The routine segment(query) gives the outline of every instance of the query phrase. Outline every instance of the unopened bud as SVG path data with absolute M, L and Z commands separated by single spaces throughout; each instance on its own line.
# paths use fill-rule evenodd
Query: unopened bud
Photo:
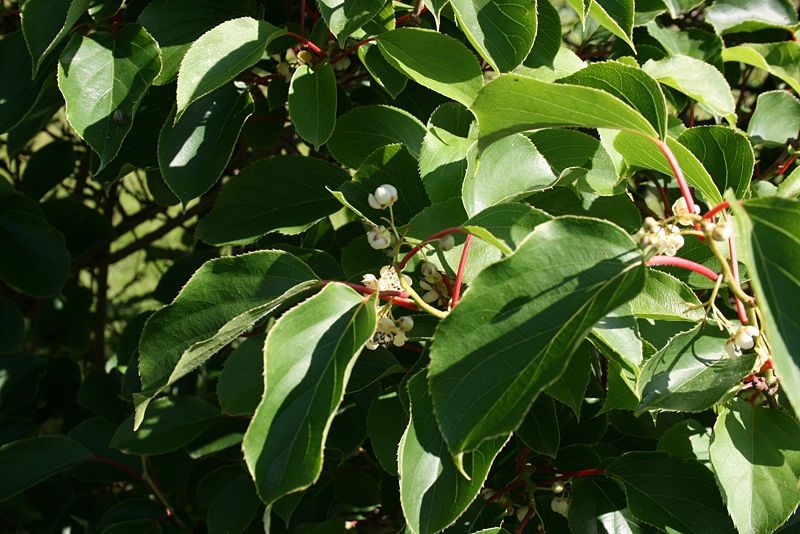
M 727 241 L 731 237 L 732 233 L 732 229 L 730 225 L 726 223 L 721 223 L 716 226 L 712 232 L 712 238 L 716 241 Z
M 442 251 L 448 251 L 454 248 L 455 244 L 454 238 L 452 234 L 442 237 L 439 241 L 439 246 Z

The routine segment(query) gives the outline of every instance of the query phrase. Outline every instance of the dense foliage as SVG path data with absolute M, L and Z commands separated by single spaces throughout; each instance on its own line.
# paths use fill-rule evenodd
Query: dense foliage
M 0 531 L 84 532 L 460 533 L 766 533 L 800 528 L 800 218 L 800 151 L 800 52 L 797 2 L 779 0 L 0 0 Z

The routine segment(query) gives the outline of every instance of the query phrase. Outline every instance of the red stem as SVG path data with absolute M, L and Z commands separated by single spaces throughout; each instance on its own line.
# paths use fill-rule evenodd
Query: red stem
M 363 294 L 368 295 L 379 293 L 379 299 L 386 301 L 390 301 L 399 306 L 410 310 L 417 311 L 418 309 L 415 303 L 409 297 L 408 293 L 401 291 L 394 291 L 390 290 L 382 291 L 375 290 L 362 285 L 344 281 L 322 280 L 323 284 L 326 285 L 330 283 L 337 283 L 345 285 Z
M 533 505 L 529 505 L 528 509 L 526 513 L 523 518 L 517 526 L 515 530 L 515 534 L 523 534 L 524 530 L 528 523 L 535 513 L 535 508 Z
M 779 176 L 785 173 L 788 168 L 795 162 L 800 155 L 796 154 L 794 154 L 782 165 L 776 174 L 776 176 Z
M 448 295 L 452 295 L 453 291 L 453 287 L 449 278 L 444 272 L 440 272 L 440 275 L 443 282 L 448 293 Z
M 103 456 L 94 455 L 90 458 L 94 461 L 105 464 L 110 465 L 124 472 L 130 476 L 140 481 L 145 481 L 142 475 L 129 467 L 114 460 Z
M 735 281 L 738 286 L 740 278 L 737 251 L 733 235 L 728 239 L 729 245 L 730 259 L 731 271 Z M 738 297 L 734 295 L 735 305 L 741 324 L 748 324 L 748 317 L 744 305 Z M 726 223 L 730 225 L 730 218 L 726 215 Z
M 696 209 L 695 204 L 690 189 L 679 164 L 673 153 L 666 143 L 659 139 L 655 139 L 655 143 L 667 160 L 670 167 L 678 183 L 682 195 L 687 205 L 689 212 L 694 214 Z
M 451 227 L 436 233 L 430 236 L 414 247 L 407 253 L 399 263 L 400 269 L 404 268 L 410 259 L 426 245 L 431 242 L 444 236 L 459 232 L 468 233 L 467 230 L 460 227 Z
M 351 47 L 345 50 L 330 61 L 331 64 L 334 64 L 349 56 L 354 52 L 364 45 L 374 41 L 377 39 L 375 37 L 371 37 L 360 41 Z
M 665 256 L 655 256 L 647 261 L 647 266 L 651 267 L 656 266 L 673 266 L 689 270 L 695 272 L 708 278 L 715 283 L 721 275 L 702 265 L 687 259 L 677 257 Z
M 704 219 L 710 219 L 714 216 L 721 211 L 730 207 L 730 203 L 727 201 L 723 201 L 723 202 L 714 207 L 705 214 L 703 216 Z
M 468 234 L 463 248 L 461 258 L 459 263 L 457 275 L 454 284 L 451 303 L 451 308 L 454 308 L 457 304 L 460 298 L 462 283 L 467 262 L 468 255 L 472 240 L 474 236 L 472 234 Z
M 489 504 L 498 500 L 503 496 L 516 489 L 525 485 L 525 482 L 522 480 L 517 480 L 494 493 L 493 495 L 486 500 L 486 503 Z
M 325 56 L 324 52 L 315 44 L 309 40 L 302 36 L 296 33 L 292 32 L 288 32 L 284 35 L 286 35 L 293 38 L 311 50 L 319 56 Z
M 537 482 L 537 486 L 544 486 L 553 484 L 554 482 L 566 480 L 574 478 L 580 478 L 598 475 L 603 475 L 607 472 L 604 469 L 594 468 L 575 471 L 569 471 L 560 473 L 558 477 L 553 478 Z

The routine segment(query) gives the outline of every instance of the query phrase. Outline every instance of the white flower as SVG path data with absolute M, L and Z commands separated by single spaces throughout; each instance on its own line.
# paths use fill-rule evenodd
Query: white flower
M 400 321 L 395 321 L 388 316 L 383 315 L 379 318 L 375 332 L 370 340 L 368 341 L 366 346 L 372 350 L 380 346 L 387 347 L 391 345 L 398 347 L 403 346 L 407 341 L 406 331 L 403 327 Z M 411 319 L 406 317 L 400 319 Z M 413 319 L 410 324 L 413 326 Z
M 379 290 L 379 286 L 378 279 L 372 274 L 365 274 L 362 278 L 362 284 L 367 288 L 375 290 Z
M 737 345 L 735 344 L 733 340 L 728 340 L 725 345 L 725 350 L 729 358 L 733 359 L 737 358 L 741 355 L 741 351 Z
M 392 243 L 393 237 L 390 231 L 386 228 L 382 226 L 377 226 L 369 230 L 367 234 L 368 242 L 373 249 L 380 250 L 390 247 Z
M 380 270 L 380 277 L 378 281 L 380 291 L 401 291 L 403 290 L 396 272 L 392 266 L 387 265 L 382 267 Z M 404 280 L 408 286 L 412 285 L 412 281 L 410 277 L 406 275 L 402 275 Z
M 725 223 L 721 223 L 716 225 L 712 232 L 712 238 L 716 241 L 727 241 L 731 237 L 732 233 L 732 228 L 729 224 Z
M 439 243 L 440 250 L 444 251 L 448 251 L 454 248 L 455 242 L 453 235 L 450 234 L 440 238 Z
M 690 226 L 694 223 L 694 218 L 693 216 L 699 213 L 699 206 L 695 206 L 695 211 L 693 214 L 689 209 L 686 201 L 682 196 L 672 205 L 672 211 L 679 225 Z
M 426 261 L 421 264 L 421 271 L 422 275 L 426 278 L 431 278 L 438 275 L 439 272 L 435 264 Z
M 375 189 L 374 193 L 368 195 L 368 202 L 371 207 L 377 210 L 383 210 L 394 204 L 398 199 L 398 193 L 396 188 L 389 184 L 384 184 Z
M 567 517 L 569 511 L 570 503 L 569 499 L 562 497 L 554 497 L 551 502 L 551 510 L 556 513 L 565 517 Z
M 420 285 L 426 292 L 422 296 L 423 300 L 428 303 L 434 303 L 440 300 L 440 295 L 432 285 L 425 280 L 420 281 Z
M 740 349 L 745 350 L 752 349 L 755 345 L 755 337 L 759 335 L 758 329 L 752 326 L 745 326 L 738 330 L 734 337 L 734 342 Z

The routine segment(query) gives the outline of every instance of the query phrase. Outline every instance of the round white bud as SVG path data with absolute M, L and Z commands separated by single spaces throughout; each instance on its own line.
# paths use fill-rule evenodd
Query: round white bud
M 388 248 L 392 242 L 392 236 L 389 230 L 382 226 L 372 228 L 368 231 L 367 236 L 368 241 L 371 247 L 376 250 L 380 250 Z
M 712 232 L 712 238 L 716 241 L 727 241 L 731 237 L 732 233 L 732 228 L 729 224 L 721 223 L 716 226 Z
M 425 261 L 421 265 L 421 272 L 424 277 L 428 278 L 432 278 L 438 274 L 438 268 L 434 263 Z
M 754 338 L 742 329 L 735 335 L 735 343 L 740 349 L 744 350 L 748 350 L 753 348 L 755 344 Z
M 551 510 L 556 513 L 564 517 L 568 517 L 569 508 L 570 504 L 569 499 L 562 497 L 554 497 L 551 502 Z
M 439 246 L 442 251 L 448 251 L 454 248 L 455 244 L 454 237 L 450 234 L 443 237 L 439 239 Z
M 413 329 L 414 323 L 413 319 L 408 316 L 401 316 L 397 321 L 399 328 L 405 332 L 407 332 Z
M 559 494 L 563 492 L 564 490 L 564 486 L 562 482 L 558 481 L 557 481 L 552 484 L 551 488 L 554 493 Z

